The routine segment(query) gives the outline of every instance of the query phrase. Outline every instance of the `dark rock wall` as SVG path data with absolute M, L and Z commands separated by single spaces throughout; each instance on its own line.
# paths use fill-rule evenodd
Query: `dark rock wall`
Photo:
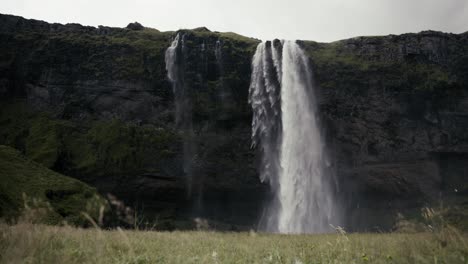
M 338 174 L 346 202 L 348 220 L 351 226 L 362 228 L 392 224 L 391 215 L 439 202 L 454 195 L 466 197 L 467 167 L 466 151 L 468 151 L 468 93 L 467 70 L 468 34 L 455 35 L 429 31 L 416 34 L 407 34 L 399 36 L 373 37 L 362 37 L 326 44 L 308 42 L 304 43 L 315 65 L 316 82 L 321 86 L 321 108 L 336 161 Z
M 192 217 L 208 217 L 222 228 L 232 228 L 227 223 L 237 223 L 240 227 L 254 225 L 265 188 L 259 183 L 253 162 L 254 156 L 250 148 L 250 107 L 246 101 L 250 79 L 250 61 L 258 41 L 230 33 L 213 33 L 206 30 L 182 31 L 186 35 L 184 75 L 190 87 L 194 125 L 196 152 L 193 157 L 194 171 L 194 194 L 189 198 L 182 168 L 183 158 L 183 138 L 174 121 L 174 100 L 171 86 L 166 77 L 164 54 L 176 32 L 163 33 L 148 28 L 136 30 L 100 27 L 96 28 L 74 25 L 59 25 L 8 16 L 1 16 L 0 39 L 3 49 L 0 56 L 0 90 L 2 97 L 0 141 L 20 149 L 35 160 L 57 171 L 83 180 L 97 187 L 103 193 L 111 193 L 137 209 L 147 221 L 157 218 L 160 228 L 190 227 Z M 216 43 L 221 46 L 222 61 L 217 60 L 215 52 Z
M 257 176 L 255 150 L 251 149 L 250 133 L 251 111 L 247 101 L 250 78 L 250 63 L 258 41 L 230 33 L 211 32 L 204 28 L 185 30 L 187 54 L 184 69 L 185 81 L 190 83 L 195 138 L 194 173 L 194 194 L 188 198 L 182 167 L 182 137 L 174 122 L 174 99 L 171 86 L 166 77 L 164 54 L 176 32 L 162 32 L 147 28 L 131 28 L 85 27 L 75 24 L 61 25 L 0 15 L 0 103 L 0 143 L 20 149 L 29 157 L 61 173 L 81 179 L 95 186 L 103 193 L 110 192 L 134 207 L 150 220 L 157 218 L 160 228 L 191 227 L 190 217 L 208 217 L 214 226 L 221 229 L 254 227 L 268 191 L 267 186 L 260 183 Z M 455 34 L 430 32 L 381 37 L 362 37 L 330 43 L 299 42 L 310 56 L 318 89 L 320 107 L 349 229 L 389 228 L 397 212 L 409 212 L 447 196 L 467 197 L 468 136 L 468 34 Z M 221 45 L 221 57 L 215 53 L 217 45 Z

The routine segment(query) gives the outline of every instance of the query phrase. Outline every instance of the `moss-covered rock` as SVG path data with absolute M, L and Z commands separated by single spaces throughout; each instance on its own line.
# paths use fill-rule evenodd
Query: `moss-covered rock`
M 60 224 L 65 222 L 69 224 L 84 226 L 91 224 L 84 214 L 85 213 L 97 221 L 108 207 L 106 201 L 100 197 L 95 189 L 77 180 L 52 171 L 41 165 L 24 157 L 20 152 L 12 148 L 0 144 L 0 216 L 11 221 L 18 218 L 26 210 L 38 209 L 30 207 L 40 207 L 45 210 L 45 214 L 39 215 L 40 219 L 29 219 L 35 221 L 39 221 L 50 224 Z
M 3 104 L 0 114 L 0 144 L 9 145 L 23 151 L 26 156 L 48 168 L 92 182 L 101 177 L 112 177 L 116 178 L 152 172 L 163 169 L 163 163 L 171 159 L 177 159 L 180 137 L 175 131 L 148 124 L 144 125 L 129 124 L 116 119 L 106 120 L 90 120 L 78 122 L 54 118 L 52 114 L 45 112 L 35 113 L 22 100 Z

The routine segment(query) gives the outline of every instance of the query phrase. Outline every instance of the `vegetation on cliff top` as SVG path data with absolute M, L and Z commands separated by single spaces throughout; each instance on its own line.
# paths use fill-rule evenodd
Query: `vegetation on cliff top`
M 129 28 L 115 28 L 100 26 L 98 28 L 82 26 L 78 24 L 50 24 L 41 21 L 29 20 L 14 16 L 0 15 L 0 21 L 4 25 L 0 27 L 0 42 L 3 48 L 0 60 L 18 65 L 27 65 L 24 74 L 35 81 L 40 80 L 44 71 L 43 66 L 48 65 L 48 70 L 67 75 L 67 81 L 71 82 L 82 79 L 106 80 L 111 79 L 117 80 L 150 81 L 161 84 L 165 79 L 164 53 L 177 32 L 169 31 L 163 32 L 150 28 L 144 28 L 140 30 L 133 30 Z M 232 44 L 228 47 L 235 48 L 234 52 L 248 50 L 252 52 L 258 40 L 242 36 L 231 32 L 224 33 L 193 29 L 177 31 L 190 33 L 202 38 L 216 38 Z
M 466 81 L 464 66 L 468 61 L 468 48 L 460 41 L 455 41 L 461 36 L 432 32 L 417 34 L 409 34 L 398 36 L 372 37 L 362 37 L 328 43 L 319 43 L 311 41 L 304 41 L 302 45 L 310 57 L 315 67 L 315 73 L 321 86 L 325 88 L 344 88 L 358 85 L 365 88 L 370 79 L 377 79 L 390 90 L 405 90 L 409 92 L 426 91 L 432 92 L 442 89 L 453 89 L 462 86 Z M 440 38 L 452 38 L 454 41 L 441 42 Z M 349 84 L 341 83 L 340 80 L 346 80 Z

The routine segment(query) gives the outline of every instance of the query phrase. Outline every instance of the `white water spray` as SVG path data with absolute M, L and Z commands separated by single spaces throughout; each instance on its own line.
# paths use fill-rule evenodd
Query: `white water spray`
M 176 82 L 177 80 L 176 73 L 177 75 L 177 64 L 176 62 L 177 50 L 179 43 L 179 34 L 177 34 L 170 47 L 166 50 L 165 55 L 165 62 L 168 78 L 172 83 Z M 175 89 L 175 87 L 173 84 L 173 89 Z
M 259 44 L 252 63 L 253 68 L 249 100 L 252 106 L 253 112 L 252 135 L 254 144 L 259 146 L 262 157 L 262 163 L 260 167 L 260 177 L 262 181 L 269 181 L 274 197 L 265 211 L 260 228 L 270 232 L 291 233 L 317 233 L 331 231 L 330 224 L 339 224 L 334 198 L 332 184 L 332 175 L 328 173 L 325 146 L 321 133 L 314 93 L 310 67 L 307 57 L 297 43 L 290 41 L 286 41 L 281 44 L 277 43 L 272 47 L 271 42 Z
M 185 73 L 184 69 L 185 65 L 185 35 L 177 34 L 171 45 L 165 52 L 165 59 L 167 74 L 168 78 L 172 85 L 174 95 L 175 107 L 175 116 L 176 126 L 181 130 L 183 138 L 183 171 L 185 175 L 187 184 L 187 195 L 189 198 L 192 194 L 193 182 L 193 159 L 195 151 L 193 126 L 192 117 L 192 104 L 189 86 L 185 83 Z

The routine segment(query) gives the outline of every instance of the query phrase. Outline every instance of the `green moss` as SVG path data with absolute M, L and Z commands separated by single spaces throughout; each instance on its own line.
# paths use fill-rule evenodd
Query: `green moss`
M 57 123 L 49 119 L 47 116 L 43 115 L 36 118 L 31 122 L 29 129 L 29 133 L 27 138 L 25 147 L 26 155 L 33 160 L 38 162 L 49 168 L 53 167 L 57 159 L 60 144 Z
M 256 47 L 260 42 L 260 40 L 240 35 L 236 33 L 230 32 L 217 32 L 190 30 L 182 30 L 181 32 L 194 35 L 197 38 L 205 40 L 210 40 L 208 39 L 217 40 L 221 40 L 223 43 L 223 54 L 229 53 L 231 54 L 237 54 L 241 56 L 248 54 L 246 57 L 248 57 L 250 62 L 251 57 L 252 57 Z M 192 44 L 191 40 L 187 40 L 185 45 L 189 46 Z
M 24 148 L 25 143 L 24 141 L 28 133 L 27 123 L 26 121 L 30 118 L 29 114 L 25 110 L 25 105 L 21 103 L 2 103 L 2 106 L 0 110 L 0 144 L 3 144 L 13 146 L 20 148 Z
M 0 144 L 8 145 L 21 150 L 31 159 L 51 169 L 56 163 L 60 154 L 62 142 L 62 135 L 66 133 L 71 124 L 67 121 L 54 119 L 47 113 L 34 113 L 30 111 L 24 102 L 20 101 L 19 102 L 7 103 L 4 104 L 0 113 L 0 124 L 3 124 L 0 128 Z
M 449 87 L 455 83 L 455 80 L 449 76 L 449 72 L 445 69 L 438 65 L 431 64 L 413 63 L 409 63 L 401 66 L 402 75 L 400 75 L 408 81 L 412 83 L 415 90 L 433 91 L 439 88 L 443 89 Z
M 25 71 L 32 70 L 28 74 L 31 79 L 39 79 L 43 70 L 43 65 L 48 65 L 48 70 L 68 76 L 70 80 L 82 78 L 100 80 L 104 79 L 131 80 L 160 80 L 163 74 L 161 62 L 163 62 L 164 51 L 170 44 L 172 33 L 166 33 L 151 29 L 137 31 L 113 28 L 99 33 L 97 29 L 91 30 L 30 31 L 26 29 L 20 29 L 13 34 L 4 37 L 0 42 L 6 48 L 0 57 L 4 61 L 28 61 L 28 67 Z
M 52 171 L 39 164 L 24 157 L 16 150 L 6 146 L 0 145 L 0 194 L 1 216 L 7 218 L 14 218 L 18 216 L 24 208 L 25 204 L 30 204 L 32 200 L 41 201 L 42 205 L 49 204 L 51 209 L 43 219 L 45 223 L 53 224 L 57 224 L 63 221 L 76 225 L 84 225 L 89 224 L 82 213 L 87 213 L 97 220 L 101 206 L 107 207 L 105 200 L 98 195 L 96 190 L 77 180 L 62 175 Z M 37 201 L 34 205 L 38 205 Z M 28 197 L 25 202 L 25 197 Z
M 316 64 L 345 65 L 351 65 L 360 69 L 367 69 L 370 65 L 371 62 L 361 57 L 355 53 L 349 52 L 344 48 L 344 44 L 340 42 L 334 42 L 325 44 L 323 43 L 318 43 L 310 41 L 306 41 L 304 46 L 306 51 L 311 58 Z
M 148 169 L 155 170 L 167 159 L 173 158 L 177 153 L 180 142 L 180 136 L 172 130 L 151 125 L 140 125 L 129 124 L 116 119 L 107 121 L 97 120 L 82 121 L 78 123 L 70 120 L 59 120 L 46 113 L 34 113 L 28 110 L 23 101 L 9 104 L 5 104 L 0 115 L 0 143 L 19 149 L 29 158 L 45 166 L 66 174 L 93 181 L 99 177 L 106 176 L 118 177 L 137 174 Z
M 233 32 L 224 32 L 219 35 L 223 38 L 237 41 L 238 42 L 246 42 L 252 45 L 258 45 L 259 41 L 258 39 L 252 38 L 247 37 Z
M 72 135 L 67 137 L 65 141 L 65 146 L 70 162 L 70 167 L 84 174 L 105 175 L 122 175 L 126 173 L 139 173 L 143 167 L 152 161 L 157 165 L 157 161 L 174 155 L 172 150 L 174 143 L 178 142 L 177 135 L 164 129 L 155 127 L 150 125 L 142 126 L 127 124 L 118 120 L 110 121 L 95 121 L 88 127 L 86 132 L 81 134 L 76 131 Z
M 357 50 L 353 42 L 341 41 L 329 43 L 320 43 L 309 41 L 305 41 L 303 46 L 310 57 L 315 68 L 314 70 L 322 87 L 332 89 L 363 88 L 368 86 L 369 81 L 378 81 L 390 89 L 403 89 L 409 91 L 433 91 L 439 89 L 445 89 L 456 84 L 457 80 L 454 74 L 451 73 L 449 67 L 429 61 L 423 58 L 415 60 L 410 58 L 396 59 L 391 57 L 387 58 L 385 53 L 398 53 L 398 47 L 392 46 L 392 42 L 386 43 L 381 43 L 381 38 L 366 37 L 366 41 L 373 43 L 370 47 Z

